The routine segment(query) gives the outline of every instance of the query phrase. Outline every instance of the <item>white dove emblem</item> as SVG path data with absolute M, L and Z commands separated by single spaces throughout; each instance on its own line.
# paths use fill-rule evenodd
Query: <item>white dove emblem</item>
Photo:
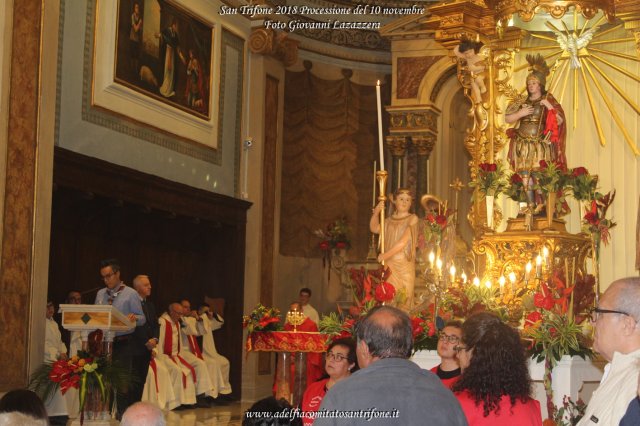
M 578 56 L 578 52 L 587 46 L 593 37 L 594 34 L 597 29 L 596 25 L 578 36 L 575 31 L 564 33 L 556 28 L 552 25 L 548 25 L 556 35 L 558 44 L 564 51 L 568 52 L 570 59 L 570 68 L 575 69 L 580 68 L 581 64 Z

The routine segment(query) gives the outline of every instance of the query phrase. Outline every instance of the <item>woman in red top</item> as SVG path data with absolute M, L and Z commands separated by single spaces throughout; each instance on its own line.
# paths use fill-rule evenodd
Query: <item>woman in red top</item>
M 334 340 L 329 346 L 326 354 L 325 363 L 325 369 L 328 377 L 308 385 L 302 400 L 303 420 L 304 426 L 313 425 L 314 419 L 305 414 L 318 411 L 325 394 L 336 382 L 347 378 L 358 369 L 356 353 L 356 345 L 354 340 L 349 338 Z
M 456 349 L 462 371 L 462 375 L 452 388 L 466 415 L 469 426 L 542 426 L 542 420 L 539 402 L 531 397 L 531 382 L 524 348 L 516 331 L 492 314 L 484 312 L 473 315 L 467 319 L 463 325 L 461 342 Z

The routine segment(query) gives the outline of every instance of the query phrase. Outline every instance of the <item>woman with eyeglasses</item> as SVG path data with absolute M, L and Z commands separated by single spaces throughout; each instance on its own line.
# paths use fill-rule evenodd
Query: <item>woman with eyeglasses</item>
M 461 405 L 470 426 L 542 426 L 542 420 L 539 402 L 531 397 L 531 379 L 529 373 L 524 347 L 516 330 L 504 323 L 495 315 L 484 312 L 470 316 L 463 324 L 461 340 L 456 349 L 462 371 L 462 375 L 452 388 Z
M 328 377 L 309 384 L 304 394 L 301 407 L 304 412 L 314 412 L 318 410 L 327 391 L 336 383 L 347 378 L 354 372 L 358 370 L 356 351 L 356 345 L 355 340 L 348 338 L 334 340 L 329 346 L 325 358 L 325 370 Z M 306 426 L 313 424 L 314 419 L 305 416 L 302 423 Z
M 441 364 L 431 369 L 440 379 L 445 387 L 450 388 L 453 386 L 460 376 L 461 370 L 455 349 L 459 343 L 462 332 L 462 321 L 452 320 L 446 323 L 445 326 L 438 335 L 437 352 L 441 359 Z

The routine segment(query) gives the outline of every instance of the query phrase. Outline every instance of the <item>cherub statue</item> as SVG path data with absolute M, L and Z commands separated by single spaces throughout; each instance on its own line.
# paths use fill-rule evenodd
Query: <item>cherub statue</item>
M 474 41 L 467 39 L 462 39 L 460 44 L 453 49 L 454 53 L 458 58 L 463 59 L 466 63 L 466 69 L 470 72 L 471 81 L 472 97 L 475 104 L 482 102 L 482 96 L 487 90 L 484 81 L 484 73 L 486 69 L 486 64 L 485 57 L 479 54 L 480 50 L 484 44 L 479 41 Z

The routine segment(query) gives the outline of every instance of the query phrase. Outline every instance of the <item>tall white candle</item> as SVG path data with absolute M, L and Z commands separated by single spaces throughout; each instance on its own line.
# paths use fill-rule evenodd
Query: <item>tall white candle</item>
M 381 99 L 380 82 L 378 79 L 376 87 L 377 105 L 377 109 L 379 140 L 379 146 L 380 166 L 380 170 L 383 171 L 385 170 L 384 161 L 384 148 L 383 139 L 382 114 Z

